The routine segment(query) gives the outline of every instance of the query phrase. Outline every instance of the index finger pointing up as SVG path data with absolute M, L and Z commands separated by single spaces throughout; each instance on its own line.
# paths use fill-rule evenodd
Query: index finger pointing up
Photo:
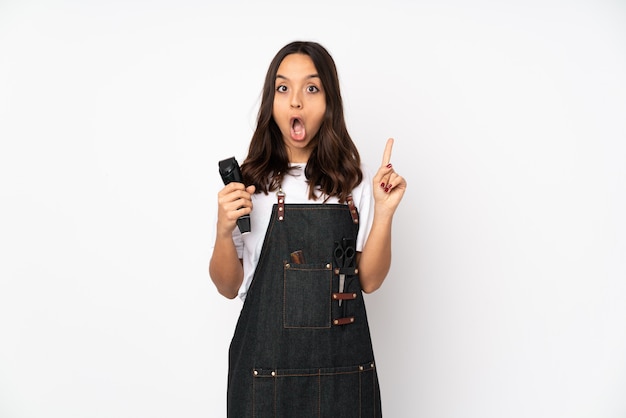
M 382 163 L 383 166 L 387 166 L 390 162 L 393 144 L 394 141 L 393 138 L 389 138 L 387 141 L 384 152 Z

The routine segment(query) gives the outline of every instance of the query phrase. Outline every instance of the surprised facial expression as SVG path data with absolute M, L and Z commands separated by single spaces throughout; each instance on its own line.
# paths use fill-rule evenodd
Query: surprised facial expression
M 307 161 L 315 145 L 311 141 L 318 132 L 323 120 L 326 108 L 325 93 L 316 68 L 311 58 L 305 54 L 296 53 L 285 56 L 278 69 L 275 82 L 275 93 L 273 105 L 273 117 L 281 132 L 291 163 L 302 163 Z

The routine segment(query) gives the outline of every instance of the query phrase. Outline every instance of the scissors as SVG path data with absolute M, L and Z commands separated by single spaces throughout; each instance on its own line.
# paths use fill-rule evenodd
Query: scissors
M 343 238 L 341 242 L 335 240 L 333 255 L 335 263 L 339 271 L 339 293 L 343 293 L 345 284 L 345 274 L 344 269 L 356 266 L 355 265 L 355 259 L 356 253 L 355 246 L 355 239 Z M 342 303 L 341 299 L 339 301 L 339 307 Z

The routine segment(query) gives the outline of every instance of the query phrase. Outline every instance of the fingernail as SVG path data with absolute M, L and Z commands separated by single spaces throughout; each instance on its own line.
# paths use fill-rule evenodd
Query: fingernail
M 390 163 L 385 167 L 387 168 L 391 168 L 392 166 L 392 164 Z
M 386 189 L 387 190 L 392 190 L 390 189 L 394 186 L 391 184 L 389 184 Z
M 385 187 L 384 190 L 386 192 L 390 191 L 389 190 L 389 187 Z
M 385 188 L 385 184 L 383 181 L 380 185 L 381 188 Z

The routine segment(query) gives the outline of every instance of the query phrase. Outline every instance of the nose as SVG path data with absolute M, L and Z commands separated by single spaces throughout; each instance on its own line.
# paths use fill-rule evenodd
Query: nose
M 294 108 L 298 109 L 302 107 L 302 102 L 300 97 L 298 93 L 294 93 L 291 97 L 291 102 L 290 106 L 293 108 Z

